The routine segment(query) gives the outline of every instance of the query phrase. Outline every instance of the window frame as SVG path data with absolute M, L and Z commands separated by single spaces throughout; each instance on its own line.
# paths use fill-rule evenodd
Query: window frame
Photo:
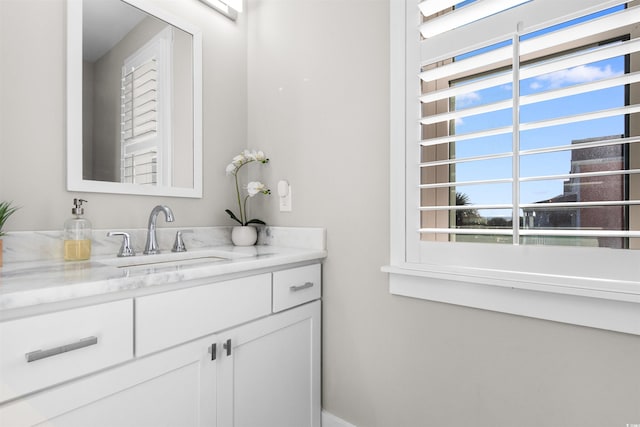
M 482 244 L 470 243 L 422 242 L 415 238 L 419 224 L 419 193 L 414 183 L 418 182 L 420 152 L 418 144 L 420 129 L 415 105 L 419 92 L 419 82 L 415 72 L 420 66 L 420 46 L 415 33 L 420 24 L 419 0 L 390 0 L 390 239 L 390 264 L 381 269 L 389 274 L 390 293 L 405 296 L 621 332 L 640 335 L 640 251 L 620 249 Z M 519 22 L 520 32 L 530 32 L 603 8 L 625 3 L 619 0 L 584 0 L 580 2 L 582 10 L 572 10 L 571 2 L 559 2 L 551 0 L 535 0 L 485 20 L 482 34 L 486 34 L 485 44 L 505 38 L 504 25 Z M 442 41 L 435 49 L 441 49 L 444 57 L 447 47 L 456 44 Z M 477 40 L 477 29 L 467 29 L 468 40 Z M 453 50 L 448 57 L 460 53 Z

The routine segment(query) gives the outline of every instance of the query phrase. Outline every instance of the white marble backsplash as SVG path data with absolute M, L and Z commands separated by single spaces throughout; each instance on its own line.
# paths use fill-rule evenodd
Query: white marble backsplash
M 10 232 L 3 236 L 4 244 L 4 264 L 19 262 L 42 261 L 63 261 L 63 230 L 55 231 L 36 231 Z M 326 250 L 326 234 L 324 229 L 320 228 L 290 227 L 268 227 L 259 227 L 258 245 L 262 245 Z M 183 233 L 183 239 L 188 250 L 206 248 L 231 244 L 231 226 L 220 227 L 189 227 L 171 228 L 167 227 L 157 228 L 157 236 L 160 249 L 164 252 L 170 252 L 175 238 L 176 232 L 180 230 L 193 230 L 193 233 Z M 107 231 L 121 231 L 128 232 L 131 236 L 131 243 L 137 254 L 142 254 L 146 240 L 147 229 L 110 229 L 108 230 L 92 230 L 92 257 L 114 256 L 118 253 L 122 240 L 122 236 L 107 237 Z

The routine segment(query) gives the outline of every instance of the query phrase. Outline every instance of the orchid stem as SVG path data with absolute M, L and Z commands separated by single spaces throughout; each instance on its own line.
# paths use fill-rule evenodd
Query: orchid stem
M 243 209 L 243 205 L 240 194 L 238 180 L 238 173 L 243 166 L 250 163 L 255 160 L 249 160 L 239 166 L 236 170 L 234 175 L 235 179 L 236 191 L 238 204 L 239 206 L 241 226 L 246 226 L 246 197 L 244 203 L 244 211 Z
M 247 208 L 246 203 L 247 205 L 247 200 L 248 200 L 250 196 L 248 195 L 247 195 L 244 200 L 244 211 L 246 216 L 247 214 Z M 247 225 L 246 222 L 243 222 L 243 225 Z
M 237 170 L 235 176 L 235 181 L 237 197 L 240 212 L 240 217 L 241 225 L 244 225 L 244 217 L 242 207 L 240 194 L 238 181 Z

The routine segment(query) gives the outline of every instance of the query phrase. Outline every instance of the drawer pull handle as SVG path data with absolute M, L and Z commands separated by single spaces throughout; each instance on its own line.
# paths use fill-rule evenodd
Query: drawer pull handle
M 28 363 L 32 362 L 53 356 L 83 348 L 97 344 L 98 338 L 94 336 L 90 336 L 92 337 L 85 338 L 73 343 L 57 347 L 44 350 L 38 350 L 24 354 Z
M 232 348 L 231 339 L 227 339 L 227 340 L 223 345 L 223 349 L 226 350 L 226 355 L 229 356 L 231 355 Z
M 314 286 L 314 283 L 312 282 L 307 282 L 305 283 L 297 286 L 293 285 L 289 287 L 290 291 L 295 292 L 300 291 L 305 289 L 310 288 Z

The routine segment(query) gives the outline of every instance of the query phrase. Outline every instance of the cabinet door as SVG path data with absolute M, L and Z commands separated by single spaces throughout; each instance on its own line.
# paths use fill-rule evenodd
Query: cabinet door
M 208 350 L 210 345 L 215 343 L 215 337 L 207 337 L 200 340 L 152 355 L 9 403 L 0 407 L 0 425 L 13 427 L 34 425 L 63 427 L 74 426 L 110 427 L 215 426 L 216 420 L 216 364 Z
M 230 347 L 223 348 L 218 367 L 218 427 L 320 427 L 320 300 L 251 323 L 219 335 L 221 344 L 230 343 Z

